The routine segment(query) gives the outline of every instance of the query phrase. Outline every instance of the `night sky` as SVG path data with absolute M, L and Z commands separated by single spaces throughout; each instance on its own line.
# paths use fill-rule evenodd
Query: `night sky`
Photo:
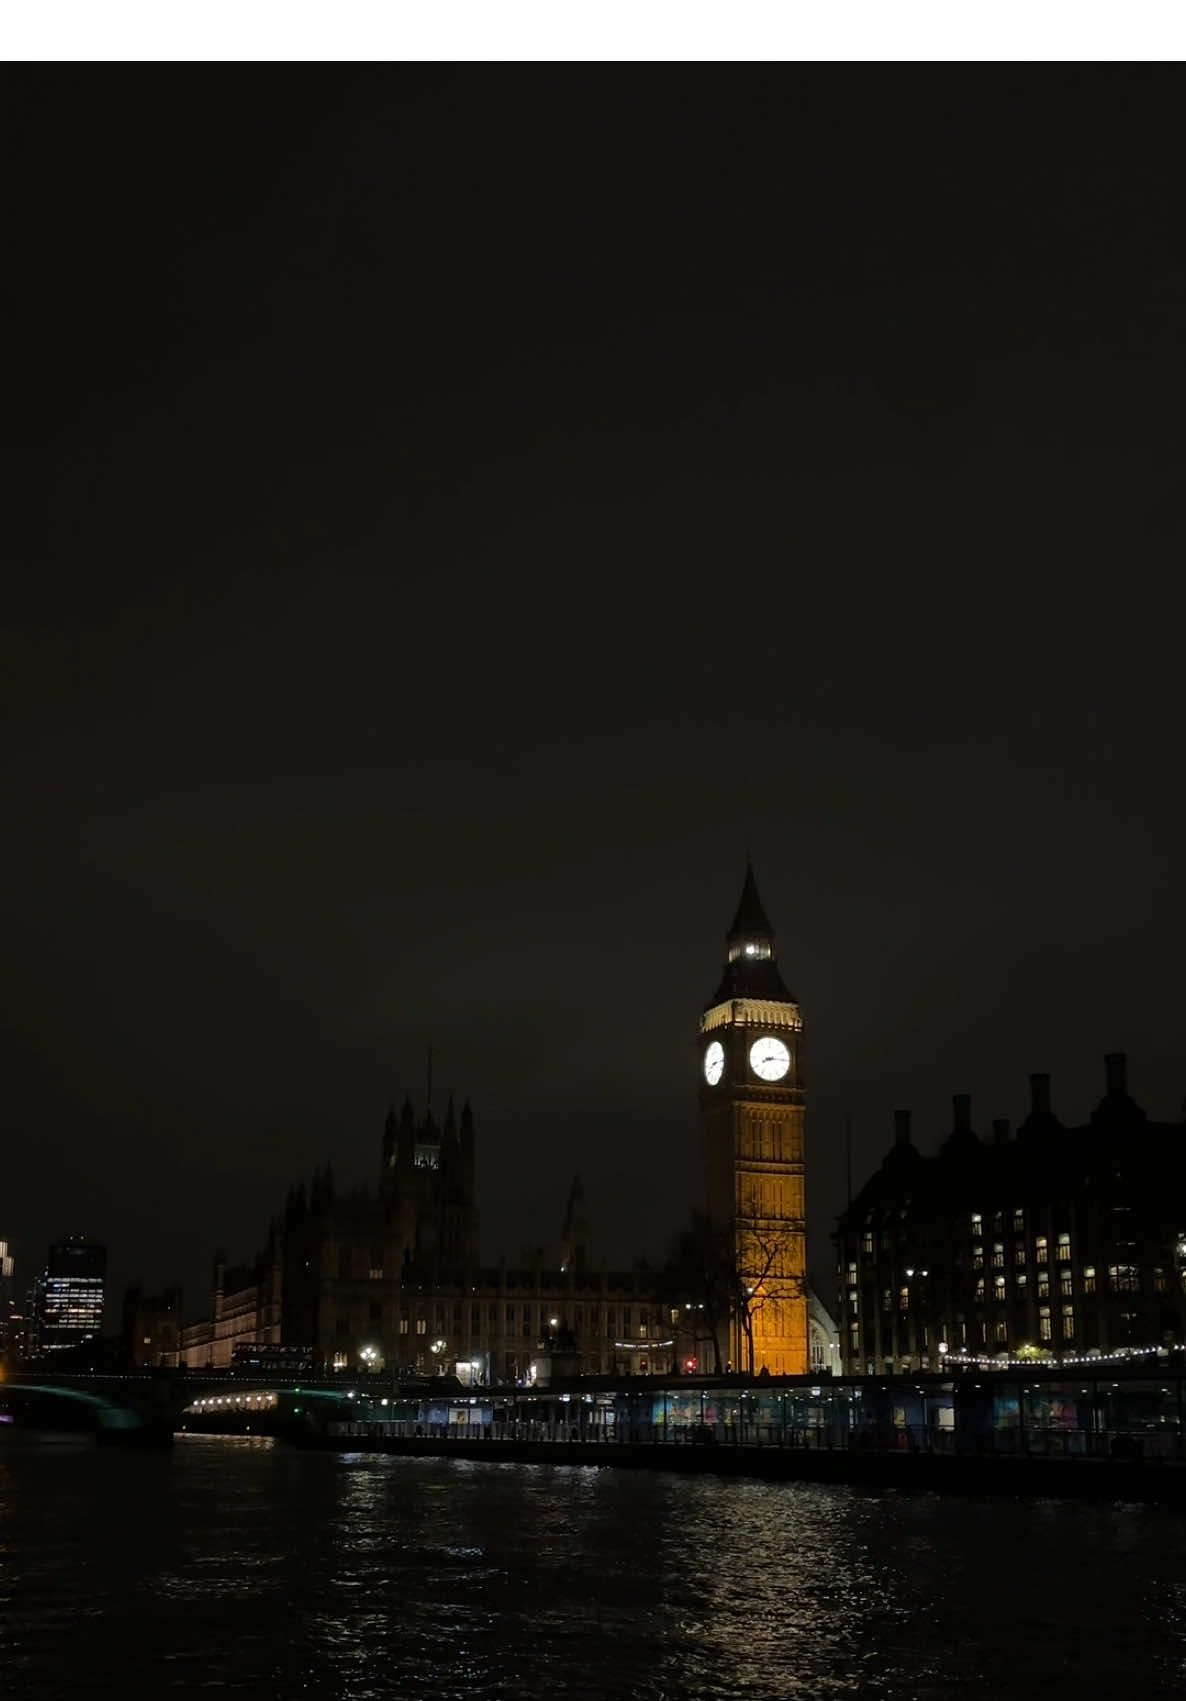
M 340 1182 L 376 1179 L 383 1114 L 409 1088 L 420 1106 L 431 1038 L 438 1113 L 450 1086 L 476 1108 L 484 1256 L 555 1240 L 571 1174 L 585 1178 L 597 1256 L 657 1255 L 701 1190 L 695 1024 L 716 983 L 748 849 L 806 1025 L 808 1194 L 814 1269 L 830 1293 L 828 1231 L 844 1197 L 844 1113 L 852 1111 L 857 1183 L 886 1149 L 893 1107 L 911 1105 L 924 1150 L 950 1128 L 950 1094 L 970 1091 L 976 1126 L 1025 1114 L 1028 1071 L 1051 1070 L 1057 1111 L 1081 1120 L 1102 1093 L 1104 1051 L 1128 1050 L 1133 1094 L 1160 1118 L 1182 1105 L 1185 254 L 1181 167 L 1161 144 L 1122 166 L 1110 150 L 1128 73 L 942 78 L 787 69 L 674 73 L 400 70 L 24 75 L 5 103 L 7 456 L 2 880 L 5 1139 L 0 1224 L 28 1277 L 52 1237 L 81 1230 L 109 1241 L 114 1281 L 183 1279 L 190 1314 L 201 1310 L 214 1246 L 250 1255 L 291 1182 L 331 1157 Z

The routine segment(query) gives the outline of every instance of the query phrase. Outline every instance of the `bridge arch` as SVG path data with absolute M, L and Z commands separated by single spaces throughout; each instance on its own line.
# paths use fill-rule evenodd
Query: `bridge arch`
M 10 1385 L 10 1392 L 18 1395 L 24 1393 L 42 1395 L 79 1404 L 89 1408 L 95 1415 L 97 1427 L 107 1430 L 129 1430 L 143 1427 L 143 1419 L 137 1411 L 117 1404 L 101 1395 L 78 1388 L 56 1384 L 42 1384 L 23 1380 Z

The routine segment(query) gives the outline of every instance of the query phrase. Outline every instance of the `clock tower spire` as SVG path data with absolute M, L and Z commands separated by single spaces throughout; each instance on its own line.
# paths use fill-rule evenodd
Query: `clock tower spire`
M 808 1367 L 804 1185 L 804 1088 L 802 1066 L 802 1020 L 798 1004 L 782 978 L 775 955 L 775 933 L 759 896 L 752 865 L 748 863 L 741 896 L 726 938 L 726 958 L 719 985 L 700 1019 L 700 1089 L 707 1209 L 710 1222 L 727 1247 L 739 1294 L 730 1328 L 730 1358 L 736 1369 L 784 1374 L 805 1374 Z

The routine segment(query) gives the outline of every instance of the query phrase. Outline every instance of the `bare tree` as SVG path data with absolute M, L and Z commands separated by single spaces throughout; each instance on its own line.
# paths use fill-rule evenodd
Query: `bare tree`
M 755 1322 L 765 1308 L 801 1299 L 805 1291 L 804 1277 L 792 1268 L 800 1241 L 799 1225 L 782 1220 L 765 1218 L 759 1214 L 757 1197 L 752 1193 L 746 1201 L 747 1211 L 737 1222 L 735 1235 L 731 1236 L 734 1296 L 732 1312 L 738 1323 L 745 1349 L 748 1373 L 753 1376 L 755 1368 Z
M 675 1239 L 661 1275 L 661 1291 L 671 1305 L 691 1304 L 701 1314 L 712 1343 L 714 1373 L 722 1374 L 721 1336 L 736 1322 L 744 1348 L 747 1372 L 755 1374 L 755 1320 L 767 1306 L 800 1298 L 805 1290 L 802 1276 L 789 1273 L 798 1240 L 797 1225 L 762 1218 L 756 1211 L 756 1199 L 747 1200 L 748 1212 L 733 1224 L 713 1220 L 702 1212 L 695 1212 Z

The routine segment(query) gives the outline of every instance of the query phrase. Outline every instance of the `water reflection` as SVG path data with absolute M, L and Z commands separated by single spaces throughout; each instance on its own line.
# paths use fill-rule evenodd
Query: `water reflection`
M 102 1690 L 118 1670 L 124 1696 L 226 1689 L 273 1697 L 497 1697 L 657 1698 L 1032 1697 L 1071 1687 L 1077 1697 L 1178 1695 L 1186 1672 L 1186 1539 L 1179 1518 L 1158 1508 L 913 1497 L 804 1485 L 680 1478 L 659 1473 L 298 1453 L 268 1442 L 190 1439 L 162 1457 L 86 1451 L 0 1455 L 0 1598 L 6 1602 L 6 1691 L 33 1701 Z

